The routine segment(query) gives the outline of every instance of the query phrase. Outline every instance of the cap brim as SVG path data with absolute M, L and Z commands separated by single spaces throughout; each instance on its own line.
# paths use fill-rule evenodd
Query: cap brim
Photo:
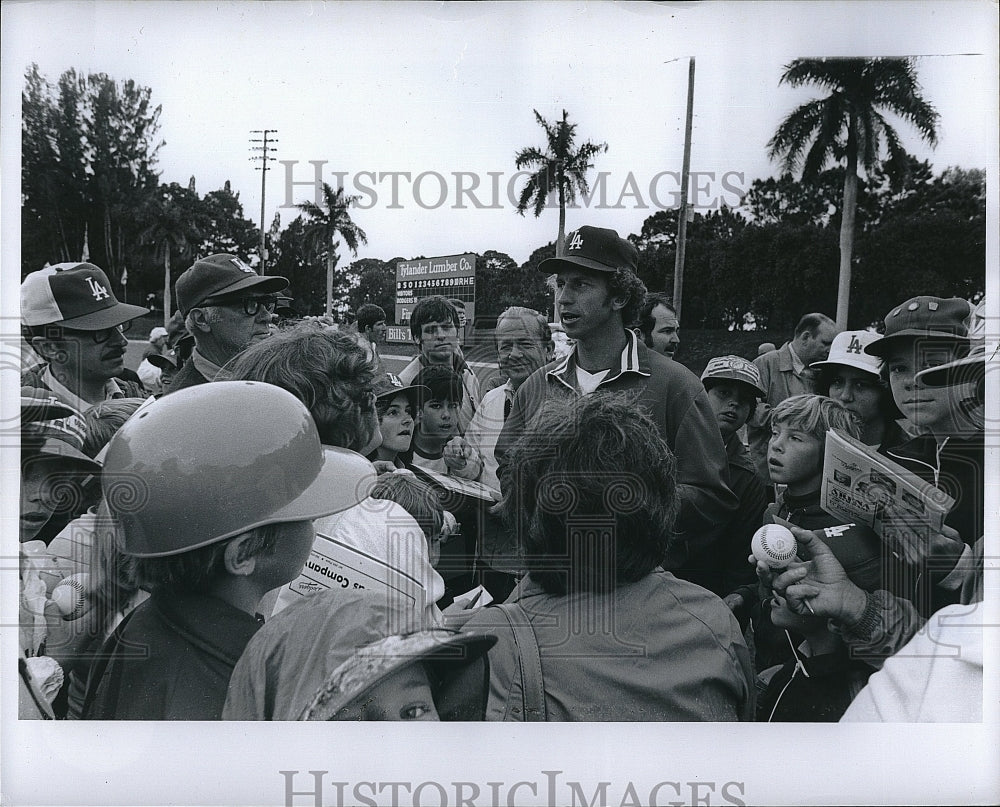
M 914 379 L 928 386 L 951 386 L 978 381 L 985 376 L 986 362 L 984 353 L 978 353 L 952 362 L 923 370 L 915 374 Z
M 392 657 L 392 661 L 380 670 L 378 676 L 347 698 L 331 698 L 314 705 L 315 701 L 305 708 L 299 719 L 314 721 L 331 720 L 341 711 L 366 698 L 373 689 L 400 669 L 416 662 L 426 662 L 432 665 L 439 675 L 442 670 L 454 665 L 465 666 L 487 653 L 497 641 L 497 637 L 491 634 L 473 631 L 454 633 L 441 629 L 434 629 L 413 635 L 414 642 L 409 653 L 406 639 L 398 649 L 399 653 Z M 421 647 L 416 647 L 417 641 L 429 634 L 440 634 L 430 646 L 424 640 Z M 329 677 L 317 690 L 316 695 L 328 687 Z
M 588 258 L 578 257 L 559 257 L 544 259 L 538 266 L 538 270 L 546 274 L 553 274 L 558 272 L 562 268 L 568 268 L 581 267 L 595 271 L 610 273 L 614 273 L 618 267 L 605 264 Z
M 376 399 L 383 399 L 392 397 L 398 394 L 406 394 L 415 399 L 421 390 L 425 396 L 431 393 L 429 388 L 423 385 L 409 385 L 411 386 L 396 387 L 376 395 Z
M 50 457 L 59 458 L 72 461 L 76 466 L 82 466 L 97 473 L 103 468 L 99 462 L 83 453 L 65 441 L 51 437 L 47 437 L 34 449 L 36 453 L 42 454 Z
M 864 348 L 865 353 L 883 358 L 891 349 L 895 349 L 898 344 L 905 341 L 912 341 L 918 339 L 945 341 L 967 344 L 972 341 L 969 337 L 947 332 L 938 332 L 908 329 L 882 338 L 871 343 Z
M 715 382 L 726 381 L 738 383 L 751 390 L 756 398 L 764 400 L 767 396 L 766 392 L 752 383 L 740 378 L 736 378 L 728 376 L 718 375 L 712 375 L 701 379 L 704 386 L 709 382 Z
M 101 330 L 119 325 L 149 313 L 149 309 L 129 304 L 119 302 L 117 305 L 82 316 L 53 323 L 78 330 Z
M 50 397 L 37 397 L 33 395 L 26 395 L 22 394 L 20 411 L 21 423 L 24 424 L 64 418 L 77 414 L 73 408 Z
M 278 276 L 268 276 L 250 275 L 226 287 L 217 290 L 198 303 L 203 305 L 206 299 L 220 299 L 252 289 L 262 293 L 270 294 L 279 292 L 288 286 L 288 279 Z M 197 307 L 197 303 L 191 307 Z
M 310 486 L 291 502 L 255 524 L 244 527 L 242 531 L 266 524 L 310 520 L 343 511 L 368 498 L 377 476 L 374 467 L 366 458 L 356 452 L 341 448 L 324 446 L 324 463 L 317 477 Z
M 813 362 L 808 367 L 817 369 L 826 367 L 843 366 L 848 367 L 879 377 L 880 373 L 869 366 L 859 361 L 858 362 L 848 359 L 836 361 L 828 360 Z
M 153 354 L 146 359 L 151 365 L 162 370 L 176 370 L 176 364 L 167 356 L 160 354 Z

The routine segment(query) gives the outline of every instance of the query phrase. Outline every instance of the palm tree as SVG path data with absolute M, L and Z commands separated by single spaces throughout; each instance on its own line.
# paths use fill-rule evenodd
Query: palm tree
M 810 101 L 793 110 L 781 123 L 768 143 L 769 157 L 781 159 L 785 171 L 794 171 L 802 164 L 802 179 L 808 181 L 816 177 L 831 157 L 838 162 L 846 159 L 840 238 L 840 262 L 836 321 L 839 330 L 847 327 L 859 165 L 870 175 L 880 164 L 894 184 L 902 183 L 908 170 L 909 156 L 902 147 L 897 131 L 884 117 L 883 112 L 890 112 L 913 126 L 923 140 L 934 147 L 937 141 L 938 112 L 922 96 L 913 58 L 850 59 L 797 59 L 788 64 L 780 82 L 795 88 L 804 84 L 815 84 L 831 92 L 827 97 Z M 882 162 L 883 143 L 889 157 Z
M 152 245 L 156 259 L 162 259 L 164 270 L 164 284 L 163 309 L 164 327 L 168 326 L 172 313 L 171 288 L 171 258 L 182 258 L 191 254 L 193 245 L 201 242 L 202 234 L 192 213 L 192 195 L 196 202 L 198 197 L 175 182 L 160 188 L 160 196 L 150 199 L 144 213 L 145 220 L 150 222 L 140 234 L 140 243 Z
M 335 190 L 323 182 L 323 205 L 318 205 L 313 202 L 304 202 L 297 205 L 309 218 L 309 223 L 306 229 L 306 242 L 315 256 L 325 259 L 326 267 L 326 314 L 332 314 L 333 279 L 335 266 L 340 258 L 336 251 L 339 244 L 336 236 L 340 235 L 356 257 L 358 245 L 367 243 L 367 235 L 350 218 L 349 207 L 358 200 L 359 196 L 345 195 L 343 187 L 339 187 Z
M 521 193 L 516 210 L 522 216 L 530 205 L 536 218 L 540 215 L 553 191 L 558 195 L 559 215 L 558 236 L 556 244 L 556 256 L 562 256 L 564 249 L 566 204 L 575 202 L 577 191 L 585 195 L 590 191 L 585 173 L 593 166 L 591 162 L 594 156 L 607 150 L 607 143 L 596 144 L 588 141 L 575 148 L 576 124 L 568 123 L 568 113 L 564 110 L 560 121 L 552 125 L 534 109 L 536 120 L 545 131 L 547 142 L 544 151 L 534 147 L 523 148 L 515 154 L 515 164 L 518 170 L 529 168 L 533 171 Z

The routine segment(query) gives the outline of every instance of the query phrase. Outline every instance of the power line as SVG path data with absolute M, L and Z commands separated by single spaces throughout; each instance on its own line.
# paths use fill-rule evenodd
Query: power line
M 261 137 L 251 137 L 249 141 L 253 144 L 250 149 L 251 153 L 251 161 L 259 161 L 261 165 L 255 166 L 255 170 L 260 170 L 262 174 L 261 195 L 260 255 L 260 274 L 266 274 L 267 251 L 266 246 L 265 202 L 266 194 L 266 173 L 269 169 L 268 164 L 269 159 L 274 159 L 272 155 L 276 150 L 274 146 L 278 141 L 273 135 L 277 134 L 277 129 L 266 129 L 262 130 L 251 130 L 251 135 L 261 135 Z

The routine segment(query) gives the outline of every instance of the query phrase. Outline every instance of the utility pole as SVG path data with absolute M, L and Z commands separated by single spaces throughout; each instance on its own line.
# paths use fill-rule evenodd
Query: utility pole
M 689 181 L 693 110 L 693 93 L 695 70 L 695 57 L 690 57 L 689 64 L 686 122 L 681 184 L 681 202 L 678 220 L 677 247 L 675 262 L 675 270 L 673 296 L 672 302 L 679 322 L 681 321 L 682 298 L 688 212 L 688 189 Z
M 251 146 L 251 152 L 259 152 L 250 156 L 251 161 L 261 161 L 261 166 L 255 166 L 255 170 L 260 170 L 262 174 L 261 193 L 260 258 L 260 275 L 266 274 L 266 262 L 267 258 L 266 241 L 265 210 L 266 179 L 267 165 L 270 155 L 276 150 L 273 144 L 279 142 L 272 136 L 277 133 L 277 129 L 265 129 L 263 130 L 251 130 L 251 135 L 261 135 L 261 137 L 251 137 L 250 142 L 254 144 L 261 144 Z

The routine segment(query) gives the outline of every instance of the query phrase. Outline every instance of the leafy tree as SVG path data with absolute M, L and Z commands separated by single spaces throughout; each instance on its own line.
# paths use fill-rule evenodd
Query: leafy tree
M 103 74 L 79 75 L 73 70 L 64 71 L 55 87 L 42 76 L 35 64 L 26 71 L 22 102 L 22 271 L 32 271 L 47 263 L 82 258 L 84 233 L 88 232 L 91 257 L 115 281 L 137 246 L 140 226 L 136 214 L 157 188 L 156 159 L 163 141 L 157 141 L 160 107 L 152 104 L 151 91 L 130 81 L 118 82 Z
M 559 211 L 558 237 L 556 243 L 556 255 L 561 256 L 565 248 L 565 206 L 575 202 L 577 192 L 588 194 L 590 189 L 585 174 L 593 166 L 591 162 L 596 155 L 607 150 L 607 143 L 585 142 L 576 147 L 576 124 L 569 124 L 567 111 L 563 110 L 562 119 L 552 124 L 534 109 L 536 120 L 546 133 L 546 144 L 543 150 L 536 147 L 527 147 L 519 150 L 515 156 L 515 164 L 518 170 L 531 169 L 532 173 L 521 192 L 516 210 L 521 216 L 531 206 L 536 219 L 545 208 L 552 193 L 556 194 Z
M 913 59 L 886 58 L 872 59 L 852 58 L 848 59 L 797 59 L 787 65 L 780 82 L 796 87 L 806 84 L 816 84 L 831 92 L 827 97 L 810 101 L 793 110 L 782 122 L 768 144 L 770 157 L 781 159 L 785 171 L 795 171 L 801 163 L 803 180 L 811 181 L 830 159 L 846 161 L 840 233 L 840 265 L 837 302 L 837 323 L 840 328 L 847 327 L 859 165 L 869 174 L 879 165 L 884 144 L 888 157 L 882 166 L 897 183 L 904 179 L 909 162 L 896 131 L 884 116 L 882 110 L 895 114 L 916 128 L 921 137 L 932 145 L 936 144 L 939 115 L 922 96 Z
M 368 258 L 354 261 L 347 269 L 346 274 L 353 281 L 348 296 L 350 308 L 356 312 L 359 307 L 366 303 L 377 304 L 385 310 L 389 321 L 394 321 L 396 286 L 396 261 L 388 262 L 373 258 Z
M 158 195 L 147 201 L 142 218 L 146 224 L 140 235 L 140 242 L 152 248 L 155 259 L 162 261 L 163 273 L 163 310 L 164 328 L 168 324 L 172 314 L 171 289 L 174 263 L 191 255 L 194 246 L 200 243 L 203 236 L 198 224 L 198 215 L 193 215 L 200 204 L 196 192 L 175 183 L 160 187 Z
M 306 241 L 311 253 L 326 263 L 326 314 L 332 313 L 333 302 L 334 270 L 339 259 L 337 248 L 340 242 L 336 238 L 341 237 L 356 257 L 359 244 L 367 244 L 367 235 L 351 219 L 349 209 L 360 197 L 345 194 L 342 186 L 335 190 L 324 182 L 323 187 L 323 205 L 307 201 L 296 206 L 306 214 L 309 220 L 306 230 Z
M 198 250 L 198 254 L 205 255 L 223 252 L 237 255 L 246 260 L 259 252 L 260 231 L 253 222 L 245 218 L 244 211 L 237 192 L 233 192 L 227 179 L 223 189 L 212 191 L 206 194 L 201 203 L 205 224 Z

